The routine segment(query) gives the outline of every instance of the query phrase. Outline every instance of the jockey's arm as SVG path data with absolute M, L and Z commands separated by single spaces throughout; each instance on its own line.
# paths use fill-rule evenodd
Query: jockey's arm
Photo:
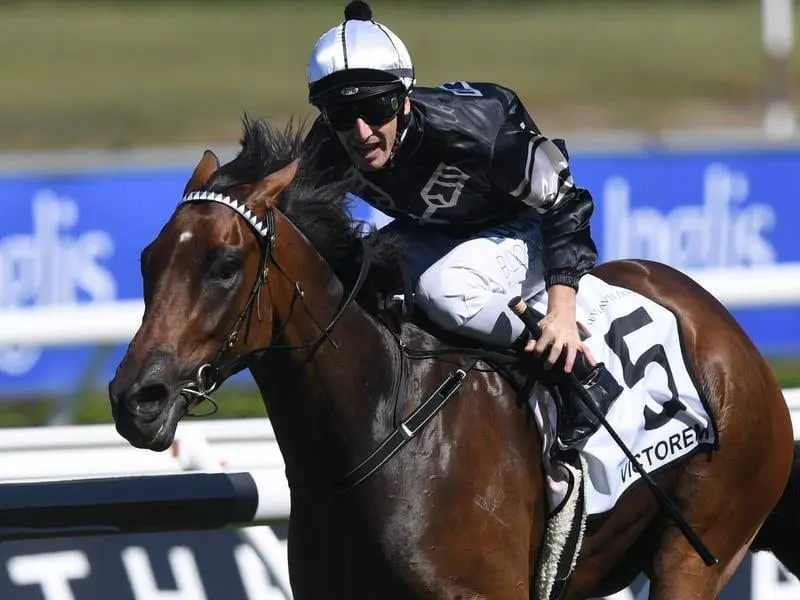
M 493 182 L 518 200 L 536 209 L 541 216 L 541 228 L 543 239 L 543 259 L 546 287 L 564 286 L 577 290 L 580 278 L 596 264 L 597 250 L 590 234 L 590 220 L 594 207 L 593 199 L 587 190 L 576 187 L 571 176 L 567 157 L 553 141 L 523 125 L 518 117 L 506 121 L 496 136 L 492 157 Z
M 570 372 L 580 348 L 592 364 L 593 361 L 587 348 L 581 343 L 576 321 L 576 296 L 580 278 L 596 264 L 597 251 L 590 234 L 589 222 L 593 209 L 593 201 L 589 192 L 575 186 L 570 171 L 567 156 L 555 143 L 530 126 L 531 120 L 520 120 L 521 111 L 512 111 L 512 116 L 501 127 L 495 139 L 492 154 L 492 174 L 494 183 L 517 200 L 536 209 L 541 219 L 542 243 L 542 259 L 545 271 L 545 284 L 548 290 L 548 315 L 539 323 L 542 333 L 538 340 L 528 342 L 525 349 L 543 357 L 547 366 L 553 366 L 564 353 L 564 370 Z

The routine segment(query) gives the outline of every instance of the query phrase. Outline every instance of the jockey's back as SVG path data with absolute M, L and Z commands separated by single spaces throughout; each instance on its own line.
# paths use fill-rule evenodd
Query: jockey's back
M 325 165 L 328 179 L 354 178 L 352 191 L 364 200 L 392 217 L 412 218 L 426 224 L 467 234 L 506 221 L 510 217 L 530 209 L 531 205 L 525 201 L 529 195 L 531 165 L 518 157 L 532 158 L 536 140 L 546 141 L 514 92 L 498 84 L 455 81 L 436 87 L 416 87 L 410 95 L 411 107 L 408 126 L 396 154 L 387 168 L 374 171 L 364 171 L 354 168 L 343 148 L 321 116 L 314 124 L 306 142 L 318 147 L 320 164 Z

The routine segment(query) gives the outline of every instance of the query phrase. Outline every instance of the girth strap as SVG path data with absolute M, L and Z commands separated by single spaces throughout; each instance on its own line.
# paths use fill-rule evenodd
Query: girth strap
M 441 385 L 406 418 L 372 454 L 340 480 L 332 484 L 324 492 L 329 495 L 334 495 L 346 492 L 364 481 L 377 471 L 424 428 L 455 394 L 460 388 L 468 373 L 475 365 L 477 360 L 465 370 L 459 369 L 450 373 Z

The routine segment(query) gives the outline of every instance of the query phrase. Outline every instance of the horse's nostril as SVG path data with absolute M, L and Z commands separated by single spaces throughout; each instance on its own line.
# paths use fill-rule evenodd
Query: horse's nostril
M 169 396 L 169 390 L 166 385 L 159 383 L 150 383 L 145 385 L 135 385 L 130 391 L 125 398 L 125 406 L 131 414 L 143 420 L 154 420 L 161 412 L 165 403 Z

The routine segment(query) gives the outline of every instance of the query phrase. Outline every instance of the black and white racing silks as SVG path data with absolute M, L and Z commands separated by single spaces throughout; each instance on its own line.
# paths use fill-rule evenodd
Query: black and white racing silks
M 542 235 L 546 286 L 561 284 L 577 288 L 580 277 L 596 265 L 597 251 L 590 234 L 590 219 L 594 206 L 590 192 L 574 184 L 565 147 L 543 135 L 513 91 L 495 84 L 458 81 L 445 84 L 437 88 L 415 88 L 410 95 L 412 114 L 397 153 L 385 168 L 375 171 L 359 171 L 352 166 L 337 137 L 319 117 L 314 124 L 305 142 L 316 148 L 315 158 L 329 179 L 353 178 L 352 192 L 395 219 L 414 219 L 428 227 L 464 238 L 525 213 L 538 220 Z

